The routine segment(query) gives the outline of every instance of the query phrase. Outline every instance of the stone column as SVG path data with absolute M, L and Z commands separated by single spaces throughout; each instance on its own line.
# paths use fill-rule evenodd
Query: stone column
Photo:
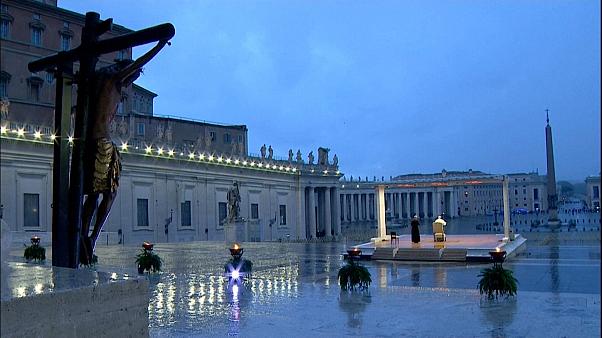
M 329 239 L 332 235 L 331 231 L 332 227 L 331 196 L 330 191 L 330 187 L 329 189 L 328 187 L 324 189 L 324 196 L 325 218 L 325 236 Z
M 418 215 L 420 210 L 419 207 L 419 194 L 420 193 L 416 192 L 414 194 L 414 203 L 415 207 L 414 214 Z
M 376 208 L 377 214 L 377 221 L 378 226 L 377 237 L 382 240 L 386 237 L 386 230 L 385 207 L 385 198 L 384 191 L 385 187 L 382 185 L 378 185 L 375 190 L 376 190 L 376 198 L 377 210 Z
M 428 218 L 428 193 L 429 192 L 425 191 L 423 193 L 423 206 L 424 218 Z
M 405 212 L 407 217 L 407 214 L 409 214 L 408 209 L 408 194 L 406 193 L 402 193 L 401 200 L 401 211 L 402 213 L 401 218 L 403 218 L 403 213 Z
M 355 194 L 353 192 L 350 196 L 351 209 L 350 222 L 354 222 L 356 220 L 355 217 L 355 208 L 356 210 L 354 198 Z
M 399 211 L 399 219 L 402 219 L 403 217 L 403 194 L 401 193 L 399 193 L 399 200 L 397 202 L 397 207 Z
M 503 224 L 504 228 L 504 238 L 509 239 L 510 217 L 509 194 L 509 180 L 508 176 L 504 176 L 503 179 L 503 198 L 504 216 L 504 220 Z
M 305 191 L 305 187 L 303 187 L 298 190 L 298 208 L 297 235 L 297 239 L 307 239 L 306 224 L 306 220 L 305 216 L 306 214 Z
M 314 188 L 309 186 L 308 191 L 308 211 L 309 223 L 308 221 L 309 229 L 309 235 L 311 239 L 316 238 L 316 218 L 315 205 L 316 207 L 315 200 L 315 195 Z
M 433 194 L 433 209 L 434 215 L 435 217 L 441 215 L 441 201 L 440 192 L 437 190 L 435 190 Z
M 335 202 L 332 208 L 333 215 L 334 217 L 334 221 L 335 235 L 337 236 L 341 235 L 341 217 L 339 212 L 340 206 L 340 199 L 337 187 L 333 188 L 332 187 L 332 191 L 333 199 Z

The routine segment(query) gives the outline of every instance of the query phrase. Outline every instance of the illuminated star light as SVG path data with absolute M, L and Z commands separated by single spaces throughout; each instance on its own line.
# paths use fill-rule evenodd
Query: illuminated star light
M 8 129 L 6 126 L 1 126 L 0 129 L 0 133 L 2 134 L 6 134 Z
M 173 157 L 175 153 L 174 150 L 169 150 L 168 153 L 169 156 L 172 157 Z
M 68 138 L 68 142 L 71 143 L 75 142 L 74 141 L 74 138 L 71 134 Z
M 24 135 L 24 128 L 21 128 L 17 130 L 17 134 L 19 137 L 23 137 Z
M 55 134 L 51 134 L 50 137 L 50 138 L 52 141 L 56 140 L 56 135 Z
M 193 152 L 189 153 L 188 157 L 190 158 L 188 159 L 192 159 L 191 160 L 195 158 L 195 154 L 196 153 Z
M 164 151 L 162 147 L 157 150 L 158 155 L 162 155 Z
M 147 146 L 145 149 L 145 153 L 147 154 L 151 154 L 152 153 L 153 147 L 151 146 Z
M 127 142 L 123 142 L 121 145 L 121 149 L 122 151 L 126 151 L 128 150 L 128 146 Z
M 40 131 L 38 130 L 36 130 L 34 134 L 34 136 L 36 139 L 40 139 L 42 135 Z

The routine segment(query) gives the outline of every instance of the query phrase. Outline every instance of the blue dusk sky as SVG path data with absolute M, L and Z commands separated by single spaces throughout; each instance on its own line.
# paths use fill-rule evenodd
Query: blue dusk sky
M 147 67 L 137 83 L 156 93 L 154 113 L 248 126 L 249 153 L 258 153 L 262 144 L 272 145 L 276 156 L 286 157 L 289 148 L 302 150 L 305 160 L 309 151 L 325 146 L 338 155 L 340 167 L 347 176 L 366 177 L 472 169 L 493 173 L 546 172 L 545 139 L 545 108 L 550 109 L 550 121 L 553 128 L 557 179 L 580 180 L 600 171 L 600 4 L 598 0 L 432 1 L 255 1 L 59 0 L 59 6 L 77 12 L 95 11 L 121 25 L 135 30 L 165 22 L 173 23 L 177 32 L 171 43 Z M 149 49 L 151 45 L 134 48 L 135 58 Z

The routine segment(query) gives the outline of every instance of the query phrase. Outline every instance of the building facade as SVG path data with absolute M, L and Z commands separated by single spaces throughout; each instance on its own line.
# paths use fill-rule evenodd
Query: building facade
M 385 185 L 385 207 L 387 220 L 400 223 L 406 222 L 415 215 L 423 218 L 432 219 L 440 215 L 448 217 L 502 214 L 503 206 L 502 176 L 484 173 L 479 171 L 444 171 L 440 173 L 428 174 L 408 174 L 395 177 L 388 181 L 366 180 L 345 180 L 341 181 L 340 198 L 341 222 L 348 227 L 363 223 L 372 224 L 376 223 L 375 189 L 376 185 Z M 527 212 L 534 212 L 547 209 L 545 177 L 535 173 L 519 174 L 508 174 L 511 211 L 518 211 L 523 209 Z
M 113 141 L 121 148 L 123 167 L 118 194 L 104 229 L 108 233 L 119 234 L 120 241 L 127 243 L 149 240 L 155 242 L 201 240 L 223 240 L 227 207 L 226 194 L 234 182 L 238 183 L 241 195 L 241 215 L 244 219 L 247 240 L 269 241 L 283 239 L 303 239 L 341 234 L 337 206 L 339 173 L 337 165 L 331 164 L 326 153 L 320 164 L 306 164 L 301 160 L 277 160 L 271 157 L 249 157 L 246 125 L 228 125 L 156 115 L 153 108 L 154 93 L 135 84 L 125 90 L 110 128 Z M 54 106 L 55 82 L 52 72 L 29 73 L 27 66 L 30 61 L 79 46 L 84 15 L 59 8 L 56 1 L 6 0 L 1 5 L 1 55 L 2 59 L 0 97 L 2 101 L 1 138 L 1 202 L 2 216 L 14 232 L 49 233 L 52 229 L 52 151 L 54 140 Z M 131 58 L 131 49 L 101 56 L 97 67 L 109 65 L 117 59 Z M 127 28 L 114 24 L 112 30 L 99 38 L 104 39 L 130 32 Z

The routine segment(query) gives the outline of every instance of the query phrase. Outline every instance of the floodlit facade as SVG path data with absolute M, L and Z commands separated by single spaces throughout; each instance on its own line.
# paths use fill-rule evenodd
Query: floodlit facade
M 123 168 L 117 197 L 99 241 L 133 243 L 148 240 L 156 242 L 202 240 L 223 240 L 227 206 L 226 194 L 234 182 L 238 183 L 241 195 L 241 213 L 246 229 L 246 240 L 262 241 L 311 238 L 341 234 L 337 206 L 339 173 L 337 165 L 331 164 L 327 152 L 318 164 L 307 164 L 300 160 L 248 156 L 246 125 L 231 125 L 156 115 L 153 110 L 153 99 L 158 95 L 135 84 L 126 90 L 110 128 L 113 140 L 121 149 Z M 1 192 L 2 216 L 14 232 L 48 234 L 52 229 L 52 158 L 55 82 L 52 74 L 47 72 L 29 73 L 27 64 L 42 57 L 78 46 L 84 15 L 59 8 L 55 1 L 2 1 L 1 13 L 2 25 L 2 55 L 1 83 L 2 113 Z M 131 58 L 129 49 L 100 57 L 98 67 L 109 65 L 116 59 Z M 119 25 L 113 25 L 113 30 L 100 38 L 105 39 L 132 31 Z

